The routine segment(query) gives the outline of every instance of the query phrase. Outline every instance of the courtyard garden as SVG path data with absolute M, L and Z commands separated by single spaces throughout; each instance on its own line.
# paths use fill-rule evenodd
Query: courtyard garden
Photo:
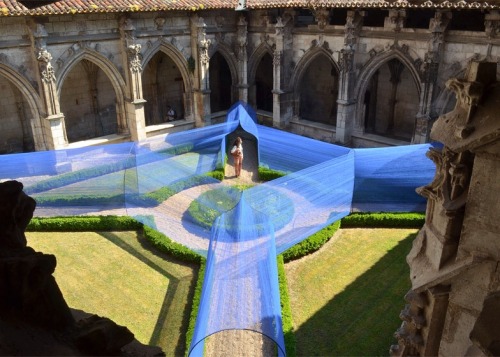
M 339 224 L 330 226 L 284 253 L 285 291 L 281 290 L 284 324 L 291 324 L 291 328 L 284 328 L 288 355 L 306 356 L 365 355 L 387 355 L 389 346 L 397 341 L 392 336 L 401 323 L 398 316 L 404 305 L 403 297 L 410 287 L 408 268 L 405 259 L 418 228 L 423 222 L 423 215 L 371 215 L 361 216 L 355 215 L 344 218 L 341 230 L 336 230 Z M 88 313 L 109 317 L 119 324 L 127 326 L 142 343 L 160 346 L 168 356 L 186 355 L 203 273 L 203 261 L 147 227 L 135 229 L 131 219 L 126 219 L 127 224 L 106 224 L 112 231 L 99 230 L 99 224 L 80 222 L 97 218 L 81 217 L 79 223 L 68 224 L 73 219 L 41 219 L 33 222 L 27 234 L 28 244 L 37 250 L 56 255 L 58 261 L 55 276 L 68 304 L 81 315 Z M 50 220 L 58 222 L 50 225 Z M 366 228 L 348 228 L 355 226 Z M 96 227 L 92 233 L 90 227 Z

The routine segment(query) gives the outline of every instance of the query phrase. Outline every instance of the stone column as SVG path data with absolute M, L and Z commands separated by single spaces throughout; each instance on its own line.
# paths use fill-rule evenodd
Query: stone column
M 209 62 L 210 58 L 208 52 L 211 42 L 210 40 L 206 38 L 206 25 L 203 18 L 197 15 L 191 16 L 191 41 L 192 57 L 195 61 L 194 80 L 194 106 L 195 126 L 200 127 L 211 124 L 210 88 L 209 81 Z
M 48 150 L 60 149 L 66 146 L 68 142 L 65 128 L 64 115 L 60 110 L 60 104 L 56 86 L 56 81 L 55 72 L 51 62 L 52 56 L 46 47 L 46 38 L 48 35 L 43 25 L 34 21 L 28 23 L 30 36 L 32 41 L 32 46 L 34 50 L 34 57 L 37 64 L 37 77 L 46 116 L 42 120 L 42 129 L 45 140 L 45 145 Z
M 435 109 L 433 104 L 435 96 L 436 82 L 438 77 L 439 65 L 441 61 L 444 44 L 444 34 L 451 19 L 451 12 L 437 10 L 434 17 L 430 22 L 431 38 L 428 43 L 428 49 L 424 61 L 421 66 L 421 73 L 423 85 L 420 97 L 419 111 L 416 117 L 416 122 L 414 134 L 411 142 L 417 144 L 428 142 L 431 123 L 436 119 Z
M 339 74 L 339 89 L 337 101 L 336 139 L 336 142 L 345 145 L 349 145 L 351 141 L 352 133 L 354 127 L 356 102 L 353 91 L 355 83 L 354 58 L 357 41 L 362 25 L 364 12 L 356 11 L 348 11 L 345 28 L 344 44 L 344 48 L 340 50 L 338 60 L 340 73 Z
M 142 83 L 142 64 L 141 45 L 137 43 L 135 36 L 135 29 L 131 19 L 126 16 L 122 16 L 120 20 L 120 30 L 124 55 L 122 59 L 124 63 L 125 73 L 126 73 L 127 95 L 125 113 L 128 124 L 121 122 L 118 123 L 118 133 L 127 133 L 129 130 L 132 141 L 139 141 L 146 138 L 144 106 L 146 102 L 143 98 Z
M 276 44 L 273 55 L 273 126 L 279 128 L 286 128 L 293 114 L 292 101 L 292 93 L 289 91 L 285 91 L 291 75 L 292 41 L 291 30 L 293 26 L 293 20 L 294 12 L 288 11 L 283 14 L 283 17 L 278 17 L 275 26 L 275 34 Z
M 239 21 L 237 25 L 237 56 L 238 62 L 239 78 L 240 82 L 238 85 L 238 89 L 239 93 L 238 96 L 240 100 L 246 103 L 248 102 L 248 74 L 247 69 L 248 65 L 247 46 L 248 37 L 247 32 L 247 22 L 244 16 L 240 16 Z

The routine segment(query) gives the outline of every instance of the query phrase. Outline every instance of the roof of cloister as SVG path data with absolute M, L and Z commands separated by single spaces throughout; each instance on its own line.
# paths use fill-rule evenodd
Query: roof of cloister
M 0 16 L 51 15 L 66 14 L 89 13 L 143 12 L 158 11 L 196 11 L 208 9 L 234 9 L 238 7 L 246 9 L 287 8 L 357 8 L 361 9 L 372 8 L 423 8 L 446 9 L 499 9 L 500 0 L 485 1 L 481 0 L 472 1 L 460 0 L 245 0 L 108 0 L 63 0 L 59 1 L 15 0 L 0 0 Z

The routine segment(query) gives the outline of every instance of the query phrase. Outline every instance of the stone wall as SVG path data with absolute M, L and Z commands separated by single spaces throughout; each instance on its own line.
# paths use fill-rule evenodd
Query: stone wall
M 384 67 L 392 60 L 399 60 L 404 67 L 395 105 L 395 126 L 391 132 L 386 131 L 386 113 L 376 113 L 377 135 L 388 138 L 392 135 L 404 137 L 406 142 L 427 142 L 430 125 L 437 116 L 453 106 L 444 84 L 449 77 L 462 75 L 470 59 L 498 60 L 500 42 L 494 29 L 499 20 L 494 13 L 473 13 L 488 19 L 484 31 L 466 31 L 448 30 L 452 12 L 435 11 L 426 28 L 421 24 L 416 28 L 405 28 L 406 14 L 403 10 L 387 10 L 385 21 L 378 27 L 363 26 L 363 22 L 371 23 L 372 12 L 348 11 L 345 25 L 329 24 L 327 11 L 311 14 L 312 24 L 299 23 L 297 11 L 269 9 L 242 13 L 226 10 L 154 13 L 150 12 L 55 15 L 40 17 L 0 17 L 0 77 L 9 81 L 20 91 L 26 104 L 27 118 L 35 150 L 64 147 L 71 141 L 102 134 L 90 132 L 91 125 L 82 125 L 95 117 L 96 110 L 81 110 L 82 105 L 75 102 L 82 96 L 84 77 L 80 64 L 86 59 L 99 69 L 98 110 L 115 122 L 116 133 L 134 140 L 146 137 L 146 126 L 160 124 L 166 100 L 172 102 L 181 120 L 194 121 L 196 126 L 210 125 L 211 112 L 210 98 L 221 94 L 211 91 L 209 77 L 209 59 L 219 52 L 229 68 L 230 100 L 243 99 L 256 106 L 256 97 L 270 95 L 259 93 L 254 81 L 264 73 L 272 73 L 273 125 L 289 130 L 300 130 L 302 115 L 321 107 L 321 113 L 307 114 L 319 123 L 329 123 L 336 134 L 327 136 L 342 144 L 353 144 L 352 135 L 364 136 L 366 112 L 364 96 L 372 77 L 379 71 L 379 83 L 387 82 L 388 74 Z M 143 86 L 152 85 L 147 73 L 160 52 L 173 70 L 160 74 L 157 92 Z M 326 78 L 315 74 L 318 56 L 329 60 L 337 74 L 336 85 L 326 85 Z M 302 103 L 300 98 L 305 86 L 332 91 L 331 95 L 324 93 Z M 272 56 L 271 68 L 259 69 L 260 60 L 266 53 Z M 5 105 L 6 113 L 15 113 L 15 102 L 9 100 Z M 377 102 L 387 102 L 385 88 L 381 88 Z M 73 133 L 89 130 L 79 138 Z M 362 142 L 371 142 L 368 134 Z
M 458 99 L 454 110 L 440 117 L 433 126 L 431 133 L 432 139 L 444 143 L 443 149 L 432 149 L 427 155 L 437 164 L 436 176 L 430 184 L 417 190 L 428 199 L 425 224 L 419 233 L 407 258 L 410 268 L 412 288 L 406 296 L 408 304 L 401 314 L 404 323 L 396 333 L 400 345 L 392 347 L 392 354 L 402 356 L 425 355 L 456 356 L 488 356 L 500 354 L 500 288 L 498 267 L 500 262 L 499 223 L 500 207 L 498 203 L 500 164 L 500 123 L 498 109 L 500 102 L 500 85 L 496 80 L 497 64 L 493 62 L 471 62 L 464 79 L 452 79 L 446 85 L 456 93 Z

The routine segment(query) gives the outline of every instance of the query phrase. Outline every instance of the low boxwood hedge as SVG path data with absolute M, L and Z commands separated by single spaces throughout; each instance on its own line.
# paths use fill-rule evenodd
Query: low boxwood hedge
M 286 355 L 290 357 L 296 356 L 296 341 L 293 326 L 293 321 L 290 300 L 288 293 L 288 285 L 285 271 L 283 255 L 281 253 L 277 258 L 278 275 L 280 296 L 280 300 L 282 320 L 282 326 L 284 335 L 284 339 L 286 351 Z
M 127 216 L 84 216 L 62 217 L 33 217 L 27 227 L 26 231 L 39 232 L 72 232 L 95 231 L 113 231 L 136 230 L 142 229 L 143 225 L 139 222 L 132 218 Z
M 314 252 L 320 249 L 333 235 L 340 227 L 340 221 L 337 221 L 308 237 L 308 238 L 293 246 L 284 252 L 282 253 L 284 261 L 287 262 L 298 259 Z
M 200 267 L 198 271 L 198 275 L 193 298 L 192 305 L 188 328 L 186 335 L 186 341 L 185 356 L 188 356 L 190 347 L 192 341 L 198 313 L 200 303 L 203 284 L 205 274 L 206 266 L 206 261 L 204 257 L 200 262 Z
M 382 228 L 421 228 L 425 222 L 425 213 L 395 213 L 391 212 L 387 213 L 380 212 L 378 213 L 353 213 L 343 218 L 341 222 L 343 228 L 353 227 Z
M 258 174 L 259 180 L 264 182 L 271 181 L 273 180 L 287 175 L 287 173 L 282 171 L 277 170 L 273 170 L 266 167 L 260 167 L 259 165 L 258 170 Z

